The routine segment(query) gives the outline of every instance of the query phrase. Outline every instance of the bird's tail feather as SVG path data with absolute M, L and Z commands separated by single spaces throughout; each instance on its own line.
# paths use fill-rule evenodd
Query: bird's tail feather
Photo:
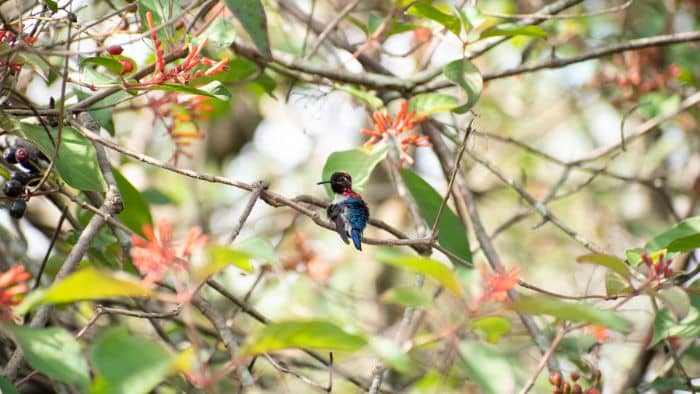
M 361 231 L 357 229 L 352 229 L 351 231 L 351 235 L 353 242 L 354 245 L 357 250 L 361 251 L 362 249 L 361 245 L 362 235 Z

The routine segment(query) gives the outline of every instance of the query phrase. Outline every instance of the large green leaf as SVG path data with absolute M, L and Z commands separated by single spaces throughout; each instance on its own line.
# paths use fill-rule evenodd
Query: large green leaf
M 368 181 L 373 170 L 385 157 L 388 151 L 388 146 L 383 144 L 370 149 L 361 148 L 343 151 L 338 151 L 330 154 L 322 170 L 322 180 L 329 180 L 331 176 L 334 172 L 346 172 L 351 175 L 353 188 L 357 193 L 362 193 L 365 185 Z M 332 197 L 333 193 L 329 185 L 325 184 L 325 188 L 329 196 Z
M 480 72 L 477 67 L 472 64 L 468 59 L 459 59 L 449 63 L 444 67 L 443 72 L 446 78 L 459 86 L 465 91 L 467 98 L 467 102 L 455 109 L 454 112 L 463 113 L 467 111 L 473 107 L 479 99 L 483 88 L 483 80 Z
M 88 66 L 93 65 L 103 66 L 106 70 L 115 75 L 119 75 L 122 73 L 124 66 L 114 57 L 89 57 L 81 60 L 80 65 L 81 68 Z
M 367 344 L 367 340 L 364 336 L 348 333 L 331 322 L 317 320 L 291 321 L 269 324 L 247 339 L 241 349 L 241 355 L 252 355 L 272 351 L 291 348 L 302 348 L 347 351 L 352 352 L 361 348 Z
M 590 304 L 565 302 L 549 296 L 539 295 L 522 296 L 517 299 L 512 306 L 514 310 L 523 313 L 534 315 L 550 315 L 563 320 L 577 321 L 597 325 L 605 326 L 617 331 L 624 332 L 629 329 L 629 325 L 627 321 L 615 313 L 611 311 L 600 309 Z
M 653 251 L 667 248 L 671 242 L 684 238 L 700 233 L 700 217 L 692 217 L 682 221 L 669 229 L 656 235 L 644 246 L 647 251 Z
M 700 295 L 689 294 L 691 306 L 685 318 L 680 321 L 676 320 L 673 313 L 667 308 L 661 308 L 655 317 L 653 327 L 653 336 L 650 346 L 654 345 L 663 339 L 668 337 L 693 338 L 700 336 Z
M 630 272 L 625 262 L 615 256 L 602 254 L 588 254 L 580 256 L 575 260 L 580 263 L 589 263 L 603 266 L 619 274 L 624 278 L 629 279 L 630 277 Z
M 42 292 L 35 292 L 24 300 L 17 308 L 18 313 L 22 313 L 40 304 L 50 303 L 54 304 L 69 303 L 84 300 L 95 300 L 113 297 L 145 297 L 153 294 L 153 291 L 146 287 L 136 278 L 129 274 L 91 267 L 87 267 L 74 273 Z
M 413 4 L 406 12 L 407 14 L 426 18 L 437 22 L 458 36 L 461 30 L 461 23 L 458 17 L 443 12 L 432 5 L 430 1 L 421 0 Z
M 201 267 L 197 267 L 194 273 L 196 278 L 200 280 L 204 279 L 220 271 L 230 265 L 232 265 L 246 272 L 252 272 L 253 268 L 250 257 L 248 254 L 227 246 L 212 245 L 212 246 L 207 247 L 207 262 Z
M 32 367 L 51 378 L 61 382 L 76 386 L 83 392 L 87 392 L 90 384 L 90 376 L 87 362 L 83 356 L 80 344 L 68 331 L 59 327 L 37 328 L 26 326 L 8 325 L 3 327 L 11 333 L 16 343 L 22 350 L 27 361 Z
M 438 261 L 425 257 L 398 253 L 392 249 L 386 248 L 382 248 L 377 251 L 376 258 L 380 261 L 424 275 L 436 281 L 457 296 L 461 296 L 463 291 L 453 270 L 446 265 Z
M 472 262 L 471 250 L 466 231 L 458 217 L 449 206 L 445 206 L 442 213 L 438 226 L 438 242 L 449 251 L 467 261 Z M 442 196 L 429 184 L 414 172 L 408 169 L 402 169 L 400 172 L 403 180 L 417 204 L 421 214 L 425 220 L 429 227 L 433 228 L 440 205 L 442 201 Z
M 383 303 L 400 305 L 405 306 L 410 306 L 416 308 L 426 307 L 432 303 L 432 297 L 426 293 L 421 289 L 414 287 L 401 287 L 390 289 L 383 293 L 380 298 Z
M 409 110 L 416 111 L 417 115 L 431 115 L 435 113 L 453 110 L 454 109 L 460 106 L 459 102 L 456 97 L 440 93 L 424 93 L 412 97 L 410 101 Z
M 258 0 L 225 0 L 225 4 L 233 13 L 249 35 L 260 52 L 268 57 L 271 57 L 271 51 L 267 28 L 267 23 L 265 11 L 262 3 Z
M 471 341 L 462 341 L 459 346 L 461 356 L 462 366 L 465 372 L 478 386 L 485 393 L 501 394 L 515 391 L 514 383 L 511 366 L 505 357 L 498 353 L 496 349 L 490 346 Z
M 504 23 L 487 28 L 481 33 L 480 38 L 484 38 L 496 36 L 531 36 L 546 39 L 548 34 L 539 26 L 530 25 L 528 26 L 524 26 L 513 23 Z
M 692 235 L 676 239 L 670 242 L 667 246 L 668 252 L 688 252 L 700 248 L 700 232 Z
M 157 343 L 132 335 L 124 328 L 113 328 L 101 334 L 96 341 L 90 352 L 90 359 L 95 369 L 96 377 L 93 387 L 93 394 L 108 394 L 127 393 L 131 394 L 148 393 L 160 382 L 176 369 L 178 361 L 177 355 L 172 355 Z
M 114 167 L 112 170 L 121 195 L 124 207 L 123 211 L 119 213 L 118 217 L 126 227 L 139 234 L 143 235 L 143 226 L 146 224 L 153 224 L 150 208 L 148 204 L 140 192 Z
M 106 190 L 102 175 L 98 167 L 95 149 L 90 141 L 72 127 L 64 127 L 61 134 L 61 140 L 56 168 L 63 179 L 68 185 L 80 190 L 102 192 Z M 23 137 L 35 143 L 40 150 L 49 158 L 53 157 L 54 146 L 46 131 L 42 126 L 24 123 L 20 124 Z M 51 133 L 54 141 L 57 141 L 57 131 L 52 128 Z
M 214 20 L 214 21 L 204 33 L 203 36 L 208 38 L 209 42 L 213 43 L 221 48 L 227 48 L 236 40 L 236 32 L 234 24 L 226 18 L 220 17 Z

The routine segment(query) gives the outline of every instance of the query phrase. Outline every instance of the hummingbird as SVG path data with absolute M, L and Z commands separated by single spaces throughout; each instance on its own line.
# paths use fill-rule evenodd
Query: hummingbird
M 361 251 L 362 234 L 369 217 L 369 210 L 361 195 L 353 191 L 352 186 L 352 178 L 348 173 L 342 172 L 336 172 L 331 175 L 330 180 L 318 182 L 317 184 L 321 184 L 330 183 L 332 189 L 335 195 L 334 201 L 328 206 L 326 212 L 329 219 L 334 225 L 343 242 L 349 244 L 349 237 L 351 238 L 356 249 Z

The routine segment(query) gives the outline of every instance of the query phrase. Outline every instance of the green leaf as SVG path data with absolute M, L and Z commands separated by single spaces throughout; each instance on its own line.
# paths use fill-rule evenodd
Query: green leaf
M 689 236 L 676 239 L 670 242 L 667 247 L 668 252 L 688 252 L 700 248 L 700 232 Z
M 102 192 L 106 190 L 102 175 L 98 167 L 95 149 L 90 141 L 72 127 L 63 127 L 58 159 L 55 166 L 63 179 L 68 185 L 80 190 Z M 35 143 L 40 150 L 49 158 L 53 157 L 54 146 L 46 131 L 42 126 L 22 123 L 21 133 L 23 137 Z M 57 131 L 52 128 L 51 133 L 54 141 L 57 141 Z
M 157 90 L 161 90 L 194 95 L 206 96 L 218 99 L 224 101 L 229 101 L 231 97 L 231 93 L 219 81 L 215 80 L 203 86 L 196 88 L 189 85 L 179 84 L 164 84 L 152 85 L 151 88 Z
M 696 216 L 684 220 L 669 229 L 654 236 L 645 246 L 645 250 L 650 251 L 665 249 L 674 241 L 700 233 L 700 216 Z
M 688 386 L 683 379 L 674 377 L 675 378 L 671 378 L 658 377 L 651 382 L 646 383 L 642 383 L 639 388 L 640 392 L 648 392 L 654 390 L 657 392 L 671 392 L 675 390 L 679 390 L 685 392 L 688 390 Z M 696 392 L 700 390 L 700 386 L 693 385 Z
M 627 262 L 631 265 L 635 267 L 639 265 L 642 261 L 641 256 L 643 252 L 645 251 L 639 248 L 634 248 L 636 249 L 630 249 L 625 251 L 625 254 Z
M 700 296 L 693 294 L 688 294 L 691 305 L 687 315 L 681 321 L 677 321 L 674 317 L 673 313 L 667 308 L 661 308 L 655 317 L 653 325 L 653 337 L 649 346 L 653 346 L 663 339 L 668 337 L 693 338 L 700 336 Z
M 149 205 L 139 191 L 114 167 L 112 170 L 123 201 L 124 210 L 117 215 L 124 225 L 133 231 L 144 236 L 143 230 L 143 226 L 147 224 L 152 225 L 153 223 Z
M 271 57 L 271 52 L 269 39 L 267 29 L 267 23 L 265 11 L 262 3 L 258 0 L 225 0 L 225 4 L 233 13 L 249 35 L 260 52 L 267 57 Z
M 432 2 L 424 1 L 420 1 L 413 4 L 406 12 L 407 14 L 426 18 L 434 21 L 440 24 L 458 36 L 459 36 L 461 29 L 461 23 L 458 17 L 445 13 L 430 4 Z
M 383 106 L 382 100 L 377 97 L 373 93 L 359 88 L 354 85 L 350 84 L 339 84 L 335 86 L 339 89 L 346 92 L 365 103 L 370 109 L 375 110 Z
M 676 319 L 683 319 L 688 315 L 691 306 L 689 296 L 685 289 L 678 286 L 672 286 L 658 291 L 656 295 L 662 302 L 673 314 Z
M 135 394 L 151 392 L 156 386 L 175 370 L 177 356 L 171 354 L 158 344 L 133 335 L 121 327 L 108 330 L 98 337 L 90 352 L 90 360 L 95 369 L 96 377 L 93 389 L 94 394 L 108 394 L 126 393 Z
M 631 291 L 629 284 L 629 282 L 624 279 L 616 273 L 611 271 L 606 276 L 606 294 L 610 296 L 615 295 L 627 293 Z
M 628 330 L 629 326 L 628 322 L 614 312 L 597 308 L 595 306 L 583 303 L 571 303 L 562 301 L 552 297 L 540 295 L 535 295 L 531 296 L 521 296 L 513 304 L 513 309 L 519 312 L 534 315 L 550 315 L 563 320 L 577 321 L 595 325 L 601 325 L 623 333 Z
M 469 241 L 467 236 L 466 231 L 458 217 L 448 205 L 443 210 L 441 218 L 438 225 L 438 243 L 449 251 L 467 261 L 471 262 L 472 258 Z M 431 229 L 434 225 L 442 198 L 442 196 L 429 184 L 414 172 L 408 169 L 401 169 L 400 172 L 403 180 L 417 204 L 422 216 Z
M 490 317 L 481 318 L 473 321 L 472 326 L 473 328 L 481 330 L 485 333 L 487 342 L 492 343 L 497 343 L 503 335 L 509 332 L 511 327 L 511 324 L 509 320 L 500 316 L 488 316 Z
M 377 251 L 376 258 L 380 261 L 424 275 L 433 279 L 457 296 L 461 296 L 463 292 L 455 274 L 451 268 L 440 262 L 426 257 L 404 254 L 400 254 L 392 249 L 382 248 Z
M 0 393 L 5 394 L 19 394 L 19 392 L 15 386 L 10 382 L 3 377 L 0 376 Z
M 329 180 L 331 176 L 334 172 L 346 172 L 350 174 L 352 178 L 353 188 L 357 193 L 362 193 L 365 185 L 368 181 L 373 170 L 385 157 L 388 151 L 388 146 L 383 144 L 375 146 L 371 149 L 359 148 L 350 150 L 333 152 L 328 158 L 322 170 L 322 180 Z M 325 185 L 328 196 L 332 197 L 333 193 L 329 185 Z
M 466 31 L 477 29 L 486 21 L 486 17 L 482 13 L 480 9 L 475 6 L 467 6 L 461 9 L 457 9 L 459 18 L 460 18 L 464 26 Z
M 408 373 L 416 369 L 408 356 L 399 346 L 396 342 L 385 338 L 377 337 L 371 337 L 369 340 L 369 345 L 379 356 L 382 360 L 392 368 L 402 373 Z
M 97 65 L 105 67 L 105 69 L 111 73 L 116 75 L 120 75 L 123 71 L 123 67 L 121 63 L 117 59 L 113 57 L 91 57 L 83 59 L 80 63 L 80 68 L 92 65 Z
M 114 122 L 112 116 L 115 105 L 122 102 L 131 97 L 126 91 L 120 91 L 96 102 L 88 108 L 89 113 L 92 117 L 99 125 L 110 133 L 110 135 L 114 136 L 115 132 Z M 76 96 L 82 101 L 91 96 L 91 94 L 81 90 L 75 89 Z
M 464 90 L 467 96 L 467 102 L 454 110 L 457 113 L 464 113 L 474 106 L 478 100 L 481 94 L 483 86 L 482 76 L 478 68 L 471 63 L 468 59 L 461 59 L 450 62 L 446 65 L 443 70 L 445 77 L 459 86 Z
M 236 243 L 235 248 L 240 251 L 247 253 L 250 257 L 257 258 L 270 263 L 280 264 L 280 259 L 276 249 L 270 242 L 268 239 L 260 237 L 253 237 Z
M 47 8 L 53 12 L 58 12 L 58 5 L 56 1 L 52 0 L 44 0 L 45 5 L 46 3 Z
M 400 287 L 390 289 L 383 293 L 380 298 L 381 302 L 389 304 L 393 304 L 405 306 L 410 306 L 416 308 L 422 308 L 432 304 L 432 297 L 416 287 Z
M 353 352 L 361 348 L 367 344 L 367 340 L 364 336 L 348 333 L 331 322 L 317 320 L 291 321 L 269 324 L 247 339 L 240 351 L 242 356 L 253 355 L 271 351 L 294 348 L 333 350 Z
M 227 48 L 236 40 L 236 29 L 233 23 L 224 17 L 218 17 L 214 21 L 204 33 L 203 35 L 216 45 L 220 48 Z
M 368 15 L 367 30 L 368 35 L 372 35 L 379 27 L 382 23 L 383 19 L 372 14 Z
M 511 367 L 506 358 L 498 353 L 496 349 L 491 346 L 471 341 L 462 341 L 459 346 L 461 356 L 462 366 L 467 375 L 474 381 L 483 392 L 487 393 L 500 394 L 514 391 Z
M 29 365 L 49 377 L 57 381 L 75 386 L 83 392 L 87 392 L 90 384 L 90 376 L 87 362 L 82 353 L 80 344 L 68 331 L 59 327 L 38 328 L 8 324 L 3 326 L 5 330 L 9 331 L 17 344 L 22 350 Z
M 206 264 L 202 267 L 198 267 L 195 271 L 195 277 L 199 280 L 204 279 L 220 271 L 230 265 L 232 265 L 246 272 L 253 272 L 253 267 L 248 254 L 227 246 L 222 246 L 214 245 L 206 248 L 208 258 Z
M 123 272 L 116 272 L 92 267 L 88 267 L 75 272 L 43 292 L 36 292 L 35 296 L 27 297 L 17 308 L 19 313 L 26 311 L 39 304 L 51 303 L 55 304 L 68 303 L 85 300 L 96 300 L 113 297 L 145 297 L 153 294 L 153 291 L 143 286 L 141 282 L 136 278 Z
M 530 25 L 528 26 L 524 26 L 513 23 L 505 23 L 497 25 L 488 28 L 481 33 L 480 38 L 484 38 L 496 36 L 529 36 L 547 39 L 547 33 L 539 26 Z
M 450 111 L 460 106 L 458 99 L 452 96 L 440 93 L 424 93 L 412 97 L 410 101 L 409 110 L 415 110 L 418 115 L 432 115 L 432 114 L 446 111 Z
M 603 266 L 617 273 L 621 276 L 626 279 L 630 279 L 630 273 L 628 268 L 625 262 L 615 256 L 602 254 L 588 254 L 577 257 L 576 261 L 580 263 L 587 263 L 599 265 Z
M 149 10 L 152 14 L 155 27 L 157 28 L 173 17 L 180 15 L 181 12 L 180 1 L 150 0 L 138 0 L 138 11 L 141 22 L 141 27 L 143 31 L 148 31 L 149 28 L 146 19 L 146 14 Z M 174 34 L 175 24 L 169 24 L 156 31 L 157 37 L 162 40 L 167 44 Z

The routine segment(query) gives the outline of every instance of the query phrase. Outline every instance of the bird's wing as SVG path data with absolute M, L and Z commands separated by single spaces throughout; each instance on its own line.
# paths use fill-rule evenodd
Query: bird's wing
M 346 205 L 347 218 L 350 223 L 351 227 L 358 230 L 362 232 L 366 226 L 369 216 L 369 210 L 366 204 L 362 199 L 358 198 L 347 198 L 342 204 Z
M 330 220 L 335 226 L 337 231 L 344 243 L 349 244 L 349 240 L 345 226 L 342 216 L 343 207 L 338 204 L 330 204 L 327 209 L 327 215 Z

